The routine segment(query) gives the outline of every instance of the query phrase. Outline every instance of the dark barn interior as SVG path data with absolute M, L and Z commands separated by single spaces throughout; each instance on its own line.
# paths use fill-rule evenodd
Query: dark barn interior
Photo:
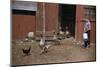
M 75 5 L 71 5 L 61 4 L 59 6 L 59 11 L 60 21 L 60 25 L 62 29 L 62 31 L 66 32 L 64 31 L 66 31 L 66 26 L 67 26 L 69 31 L 72 37 L 73 36 L 74 38 L 75 34 L 75 21 L 76 17 L 75 19 L 76 13 L 76 6 Z

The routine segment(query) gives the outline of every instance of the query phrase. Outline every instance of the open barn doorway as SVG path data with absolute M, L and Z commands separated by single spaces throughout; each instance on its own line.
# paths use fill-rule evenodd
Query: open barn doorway
M 75 5 L 71 5 L 61 4 L 59 6 L 59 20 L 60 18 L 59 22 L 60 20 L 59 27 L 61 27 L 61 29 L 64 33 L 65 32 L 67 27 L 68 27 L 68 29 L 70 33 L 71 36 L 74 37 L 75 37 L 75 22 L 76 10 L 76 6 Z

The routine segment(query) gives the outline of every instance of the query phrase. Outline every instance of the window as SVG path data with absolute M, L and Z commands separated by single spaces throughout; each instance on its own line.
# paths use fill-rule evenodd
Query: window
M 94 6 L 84 6 L 84 18 L 87 18 L 91 21 L 96 21 L 96 7 Z

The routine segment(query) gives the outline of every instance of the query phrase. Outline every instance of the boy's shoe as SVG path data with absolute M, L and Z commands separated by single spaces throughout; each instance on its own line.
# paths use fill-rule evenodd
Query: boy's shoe
M 87 48 L 90 48 L 90 45 L 88 45 Z

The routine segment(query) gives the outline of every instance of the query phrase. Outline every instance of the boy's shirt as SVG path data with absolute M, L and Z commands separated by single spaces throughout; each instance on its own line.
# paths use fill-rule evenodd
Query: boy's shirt
M 88 22 L 86 22 L 84 28 L 84 32 L 86 32 L 90 30 L 91 30 L 91 24 L 88 20 Z

